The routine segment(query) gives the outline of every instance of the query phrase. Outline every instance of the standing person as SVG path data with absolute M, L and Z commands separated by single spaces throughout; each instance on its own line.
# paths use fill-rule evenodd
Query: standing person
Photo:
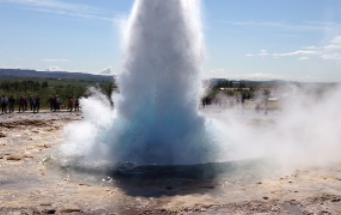
M 49 102 L 50 110 L 51 111 L 55 110 L 54 109 L 54 103 L 52 95 L 50 95 L 48 102 Z
M 1 104 L 2 114 L 5 113 L 7 113 L 7 108 L 8 100 L 6 96 L 4 94 L 1 99 Z
M 54 98 L 54 109 L 55 113 L 56 111 L 60 111 L 60 99 L 57 94 Z
M 56 103 L 57 111 L 60 111 L 61 101 L 59 97 L 57 95 L 56 99 Z
M 75 111 L 79 111 L 80 103 L 79 104 L 79 100 L 78 97 L 75 101 Z
M 35 102 L 35 111 L 38 113 L 40 109 L 40 96 L 38 95 L 36 95 Z
M 24 110 L 27 111 L 28 101 L 27 97 L 25 95 L 24 100 Z
M 36 101 L 35 97 L 32 97 L 32 111 L 35 112 L 36 110 Z
M 73 111 L 74 103 L 73 97 L 70 97 L 68 103 L 68 108 L 70 111 L 71 113 Z
M 69 95 L 67 102 L 67 109 L 69 112 L 70 108 L 70 101 L 71 97 Z
M 30 110 L 33 111 L 33 102 L 34 98 L 33 95 L 31 95 L 29 100 L 30 106 Z
M 14 99 L 13 95 L 11 95 L 8 101 L 9 105 L 9 112 L 12 113 L 14 112 L 15 99 Z
M 54 104 L 54 112 L 56 112 L 58 108 L 57 99 L 57 95 L 55 95 L 53 100 Z
M 24 112 L 24 99 L 21 95 L 20 97 L 19 100 L 19 114 L 21 111 Z
M 56 96 L 52 97 L 53 113 L 54 112 L 56 112 L 57 107 Z

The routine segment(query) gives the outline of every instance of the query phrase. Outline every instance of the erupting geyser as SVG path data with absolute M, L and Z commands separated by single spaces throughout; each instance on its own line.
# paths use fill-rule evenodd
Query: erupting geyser
M 124 32 L 124 72 L 118 79 L 120 94 L 115 102 L 116 112 L 116 117 L 111 117 L 114 113 L 102 102 L 92 98 L 92 102 L 97 102 L 97 108 L 103 109 L 90 111 L 87 106 L 88 100 L 81 100 L 85 115 L 85 121 L 77 128 L 83 130 L 82 135 L 69 134 L 67 142 L 62 148 L 63 154 L 80 155 L 86 160 L 98 161 L 103 160 L 114 163 L 130 161 L 136 164 L 188 164 L 209 162 L 216 158 L 217 147 L 211 146 L 216 142 L 208 125 L 198 112 L 201 84 L 202 61 L 204 53 L 203 48 L 203 36 L 201 31 L 200 10 L 200 0 L 136 0 Z M 101 113 L 93 113 L 97 110 Z
M 113 110 L 105 96 L 93 90 L 93 97 L 81 99 L 84 121 L 68 125 L 66 129 L 65 143 L 51 157 L 61 165 L 70 165 L 75 168 L 81 167 L 86 170 L 119 170 L 132 167 L 131 162 L 137 165 L 170 165 L 197 164 L 255 158 L 264 159 L 271 165 L 276 164 L 274 169 L 293 169 L 311 165 L 323 165 L 340 161 L 341 139 L 340 133 L 341 119 L 340 109 L 341 101 L 341 88 L 336 86 L 324 94 L 310 95 L 303 90 L 300 97 L 294 93 L 282 98 L 280 114 L 269 113 L 270 120 L 255 121 L 253 117 L 261 117 L 256 113 L 247 114 L 242 107 L 237 115 L 233 110 L 216 114 L 205 112 L 211 118 L 207 121 L 198 112 L 201 89 L 201 77 L 203 54 L 203 37 L 201 29 L 199 0 L 137 0 L 124 30 L 124 71 L 118 78 L 120 93 L 115 99 L 115 109 Z

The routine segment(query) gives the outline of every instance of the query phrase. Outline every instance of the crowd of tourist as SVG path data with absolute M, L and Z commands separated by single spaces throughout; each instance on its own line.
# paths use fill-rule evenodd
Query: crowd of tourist
M 40 111 L 41 105 L 41 99 L 39 95 L 33 96 L 32 94 L 29 98 L 21 96 L 16 100 L 13 95 L 8 98 L 4 94 L 1 98 L 1 114 L 12 113 L 16 112 L 15 111 L 15 107 L 17 104 L 19 113 L 28 111 L 32 111 L 33 113 L 37 113 Z M 62 103 L 61 99 L 60 99 L 57 94 L 56 96 L 50 96 L 48 100 L 48 104 L 50 108 L 51 109 L 49 110 L 54 112 L 59 111 L 65 107 Z M 68 99 L 67 104 L 67 111 L 78 111 L 80 110 L 79 99 L 74 100 L 74 98 L 70 96 Z

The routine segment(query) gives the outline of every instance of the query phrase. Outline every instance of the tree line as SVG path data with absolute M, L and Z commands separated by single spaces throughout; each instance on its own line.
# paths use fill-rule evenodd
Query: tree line
M 4 80 L 0 82 L 0 96 L 4 95 L 8 97 L 12 96 L 16 99 L 16 103 L 19 102 L 19 97 L 27 97 L 39 95 L 41 99 L 41 103 L 42 107 L 47 107 L 50 96 L 57 96 L 63 101 L 67 101 L 70 97 L 77 98 L 83 97 L 88 95 L 87 89 L 92 86 L 97 88 L 110 98 L 110 96 L 115 89 L 117 88 L 115 83 L 110 81 L 95 82 L 89 81 L 82 81 L 56 80 L 53 79 L 49 80 Z

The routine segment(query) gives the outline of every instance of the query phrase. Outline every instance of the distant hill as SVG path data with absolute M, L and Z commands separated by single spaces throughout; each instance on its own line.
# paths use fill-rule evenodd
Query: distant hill
M 114 76 L 98 75 L 91 74 L 87 73 L 75 73 L 63 71 L 38 71 L 34 70 L 16 69 L 0 69 L 0 80 L 9 80 L 14 79 L 18 80 L 31 79 L 54 79 L 63 80 L 92 81 L 97 82 L 108 81 L 112 81 L 116 78 Z

